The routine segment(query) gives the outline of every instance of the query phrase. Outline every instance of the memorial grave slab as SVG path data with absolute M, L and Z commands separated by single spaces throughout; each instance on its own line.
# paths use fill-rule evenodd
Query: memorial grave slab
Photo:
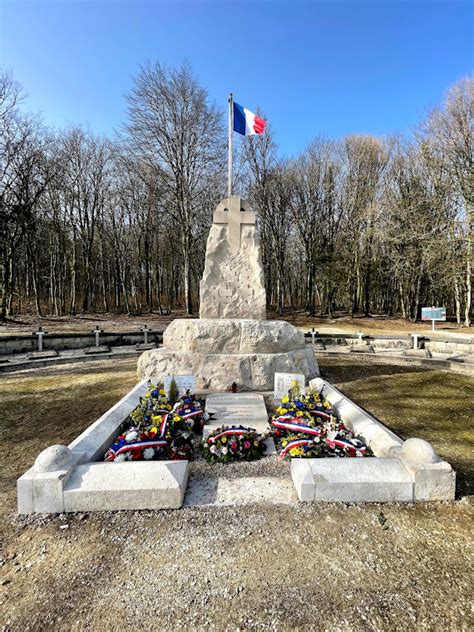
M 241 425 L 255 429 L 258 433 L 263 434 L 269 431 L 268 414 L 263 395 L 255 393 L 222 393 L 210 394 L 206 396 L 206 404 L 205 411 L 212 415 L 212 419 L 203 427 L 203 436 L 205 440 L 213 431 L 222 426 L 230 426 Z M 268 456 L 276 452 L 273 439 L 268 438 L 264 441 L 267 447 L 265 454 Z

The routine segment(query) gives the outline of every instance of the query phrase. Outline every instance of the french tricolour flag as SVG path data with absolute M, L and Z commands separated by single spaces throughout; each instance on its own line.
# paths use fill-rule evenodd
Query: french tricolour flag
M 266 121 L 262 119 L 255 114 L 249 111 L 249 110 L 234 102 L 233 105 L 233 122 L 234 120 L 233 129 L 234 131 L 243 135 L 248 136 L 256 134 L 261 134 L 264 132 Z

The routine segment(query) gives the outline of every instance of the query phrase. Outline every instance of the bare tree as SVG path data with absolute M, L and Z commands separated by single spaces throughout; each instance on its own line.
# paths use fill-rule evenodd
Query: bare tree
M 466 229 L 465 234 L 466 245 L 465 260 L 465 289 L 466 293 L 464 325 L 469 327 L 472 304 L 472 260 L 474 232 L 474 78 L 468 78 L 460 81 L 449 90 L 445 98 L 443 107 L 433 110 L 424 126 L 422 139 L 427 160 L 437 169 L 442 168 L 448 173 L 452 183 L 454 195 L 459 196 L 461 202 L 460 215 L 465 218 Z
M 152 169 L 166 199 L 166 208 L 175 221 L 176 239 L 180 245 L 183 264 L 183 276 L 185 300 L 188 313 L 193 311 L 191 278 L 193 249 L 203 214 L 210 211 L 205 207 L 209 202 L 209 188 L 213 187 L 215 199 L 219 196 L 219 187 L 215 188 L 217 171 L 223 173 L 223 162 L 225 155 L 221 112 L 209 103 L 206 91 L 199 84 L 186 64 L 178 69 L 168 69 L 158 63 L 141 68 L 132 91 L 128 96 L 128 122 L 126 126 L 130 145 L 136 157 Z

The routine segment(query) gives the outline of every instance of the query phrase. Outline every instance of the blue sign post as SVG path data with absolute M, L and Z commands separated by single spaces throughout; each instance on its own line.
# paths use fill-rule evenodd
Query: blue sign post
M 432 331 L 435 331 L 435 321 L 446 321 L 446 307 L 434 307 L 434 306 L 430 308 L 426 307 L 422 308 L 422 321 L 432 320 Z

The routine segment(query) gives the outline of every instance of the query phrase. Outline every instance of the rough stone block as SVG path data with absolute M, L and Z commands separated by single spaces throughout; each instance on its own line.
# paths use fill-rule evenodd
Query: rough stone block
M 255 225 L 255 214 L 247 203 L 235 195 L 222 201 L 216 209 L 207 242 L 204 274 L 200 284 L 200 318 L 234 318 L 266 319 L 266 297 L 258 231 Z M 232 291 L 228 294 L 222 295 L 222 288 Z
M 235 380 L 240 390 L 268 391 L 273 389 L 273 377 L 275 372 L 293 372 L 302 373 L 311 378 L 320 373 L 312 348 L 308 348 L 282 353 L 255 353 L 251 354 L 243 353 L 197 353 L 169 351 L 165 349 L 157 349 L 144 352 L 140 357 L 138 363 L 138 376 L 143 377 L 149 377 L 153 379 L 163 379 L 164 375 L 177 374 L 192 374 L 196 376 L 196 389 L 226 391 Z

